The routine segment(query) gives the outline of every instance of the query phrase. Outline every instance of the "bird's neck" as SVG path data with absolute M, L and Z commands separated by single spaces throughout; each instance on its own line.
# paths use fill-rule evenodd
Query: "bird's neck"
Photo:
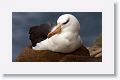
M 79 32 L 75 32 L 67 31 L 68 32 L 63 32 L 59 35 L 64 35 L 65 38 L 71 39 L 72 37 L 72 39 L 75 38 L 73 39 L 78 38 L 79 35 L 80 37 Z
M 80 30 L 79 29 L 73 30 L 67 29 L 65 29 L 61 31 L 61 33 L 66 34 L 68 34 L 70 37 L 71 33 L 73 35 L 79 35 L 80 34 Z

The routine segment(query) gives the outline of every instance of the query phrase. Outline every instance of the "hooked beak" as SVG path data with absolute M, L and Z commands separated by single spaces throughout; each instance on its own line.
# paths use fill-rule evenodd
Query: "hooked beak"
M 59 24 L 55 26 L 51 31 L 51 32 L 48 33 L 47 37 L 49 38 L 56 34 L 61 32 L 61 25 Z

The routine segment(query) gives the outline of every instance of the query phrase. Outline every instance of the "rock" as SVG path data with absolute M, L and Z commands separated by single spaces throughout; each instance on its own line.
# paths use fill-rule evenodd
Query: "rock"
M 91 47 L 90 49 L 89 47 L 90 56 L 93 57 L 102 57 L 102 48 L 98 47 Z

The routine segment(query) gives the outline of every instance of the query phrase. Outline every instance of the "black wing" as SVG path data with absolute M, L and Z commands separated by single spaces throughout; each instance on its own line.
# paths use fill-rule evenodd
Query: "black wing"
M 31 39 L 32 45 L 33 47 L 37 45 L 36 44 L 46 39 L 47 37 L 48 32 L 50 32 L 51 26 L 50 24 L 42 24 L 38 26 L 32 26 L 29 31 L 30 36 L 29 37 L 30 41 Z

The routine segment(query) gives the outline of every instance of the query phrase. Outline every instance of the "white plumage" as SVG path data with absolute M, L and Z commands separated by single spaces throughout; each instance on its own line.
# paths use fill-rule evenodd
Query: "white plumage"
M 80 30 L 80 24 L 78 20 L 77 21 L 76 17 L 70 14 L 65 14 L 61 16 L 60 16 L 57 21 L 57 26 L 52 29 L 50 33 L 49 35 L 48 33 L 48 37 L 51 37 L 46 39 L 45 40 L 40 42 L 41 43 L 37 43 L 35 47 L 31 47 L 35 50 L 48 50 L 56 52 L 67 53 L 72 52 L 79 48 L 82 44 L 82 42 L 79 34 Z

